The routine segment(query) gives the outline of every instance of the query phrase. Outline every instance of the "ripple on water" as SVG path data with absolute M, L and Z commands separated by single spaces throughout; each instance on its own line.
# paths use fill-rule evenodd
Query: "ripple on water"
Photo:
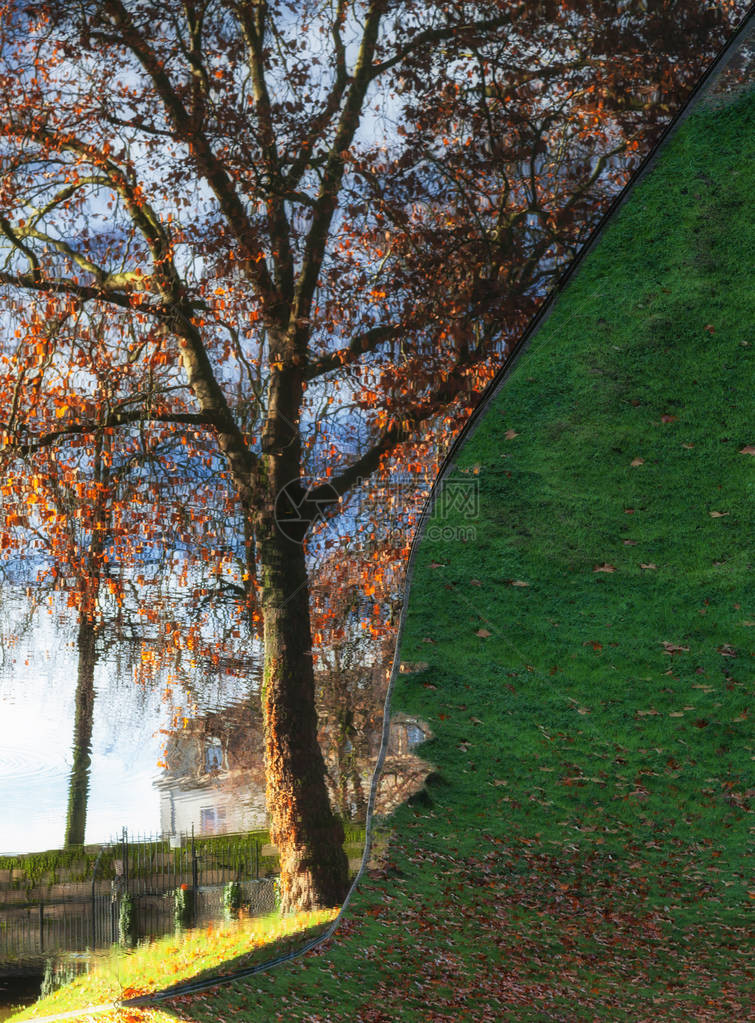
M 32 749 L 27 746 L 12 746 L 4 739 L 0 744 L 0 778 L 2 782 L 2 790 L 25 786 L 35 787 L 40 784 L 48 782 L 56 782 L 62 777 L 67 777 L 70 767 L 63 752 L 48 748 L 38 748 Z

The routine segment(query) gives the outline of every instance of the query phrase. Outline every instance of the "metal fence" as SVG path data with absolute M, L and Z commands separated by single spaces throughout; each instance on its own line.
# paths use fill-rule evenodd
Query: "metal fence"
M 148 836 L 129 837 L 124 829 L 122 836 L 110 842 L 112 858 L 102 876 L 109 876 L 131 894 L 159 894 L 174 890 L 182 884 L 188 884 L 195 889 L 203 885 L 223 884 L 229 881 L 244 881 L 270 875 L 277 872 L 277 856 L 262 856 L 264 844 L 268 839 L 265 832 L 213 837 L 195 837 L 193 832 L 167 839 Z
M 124 833 L 102 849 L 86 882 L 51 885 L 46 899 L 32 893 L 23 902 L 0 895 L 0 961 L 63 952 L 106 947 L 118 941 L 122 899 L 128 894 L 133 908 L 133 935 L 137 940 L 166 934 L 175 929 L 175 891 L 182 887 L 191 889 L 193 909 L 190 924 L 200 926 L 223 916 L 223 887 L 230 881 L 240 881 L 251 914 L 267 912 L 274 908 L 272 876 L 278 867 L 273 855 L 263 856 L 265 834 L 225 836 L 218 842 L 188 835 L 170 841 L 148 836 L 135 840 Z
M 41 955 L 61 951 L 79 951 L 111 943 L 113 932 L 117 936 L 117 914 L 113 925 L 113 915 L 118 913 L 118 909 L 109 896 L 95 896 L 94 900 L 72 900 L 65 903 L 41 904 L 0 913 L 0 959 L 10 959 L 31 955 Z
M 65 952 L 77 952 L 106 947 L 118 942 L 121 895 L 96 895 L 93 900 L 38 905 L 6 914 L 0 920 L 0 962 Z M 131 896 L 133 908 L 133 935 L 136 940 L 154 938 L 175 931 L 175 893 L 171 891 L 161 895 L 147 894 Z M 224 885 L 199 886 L 195 893 L 193 926 L 203 926 L 222 918 Z M 242 883 L 243 900 L 252 915 L 270 912 L 274 909 L 274 885 L 271 878 Z

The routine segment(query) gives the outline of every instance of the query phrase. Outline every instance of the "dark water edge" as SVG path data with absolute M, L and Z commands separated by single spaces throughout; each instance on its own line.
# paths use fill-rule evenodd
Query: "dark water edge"
M 35 1002 L 39 996 L 44 974 L 44 964 L 40 962 L 21 966 L 0 966 L 0 1022 L 8 1019 L 22 1008 Z

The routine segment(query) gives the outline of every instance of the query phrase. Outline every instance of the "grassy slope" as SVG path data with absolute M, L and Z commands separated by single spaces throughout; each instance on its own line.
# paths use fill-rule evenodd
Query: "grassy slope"
M 387 876 L 371 878 L 359 894 L 345 936 L 307 963 L 180 1007 L 181 1017 L 205 1021 L 235 1013 L 253 1020 L 633 1020 L 742 1018 L 746 986 L 744 957 L 746 776 L 752 760 L 752 729 L 746 718 L 746 679 L 751 678 L 755 608 L 746 604 L 753 531 L 746 485 L 753 457 L 739 450 L 755 442 L 751 417 L 753 292 L 751 283 L 754 96 L 727 111 L 694 115 L 604 236 L 465 448 L 456 473 L 479 482 L 481 506 L 476 542 L 423 542 L 413 583 L 403 657 L 430 662 L 427 671 L 401 678 L 393 709 L 423 714 L 437 732 L 426 751 L 443 778 L 428 786 L 433 801 L 398 813 Z
M 400 678 L 393 709 L 422 714 L 437 734 L 425 751 L 438 769 L 426 799 L 396 814 L 386 868 L 362 884 L 346 926 L 327 951 L 268 975 L 172 1004 L 184 1020 L 384 1021 L 725 1020 L 744 1018 L 745 798 L 753 735 L 745 714 L 755 610 L 746 604 L 752 525 L 746 487 L 753 457 L 739 450 L 755 441 L 747 414 L 754 383 L 748 323 L 753 322 L 751 271 L 743 255 L 755 248 L 751 218 L 754 96 L 723 112 L 697 114 L 689 120 L 591 255 L 462 453 L 456 475 L 480 482 L 480 511 L 475 542 L 423 542 L 413 583 L 403 657 L 430 667 Z M 443 524 L 470 526 L 459 517 Z

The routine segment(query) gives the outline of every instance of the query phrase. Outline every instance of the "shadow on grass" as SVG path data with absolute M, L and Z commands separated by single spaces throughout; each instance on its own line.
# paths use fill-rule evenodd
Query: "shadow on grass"
M 175 999 L 190 996 L 213 987 L 232 983 L 235 979 L 241 979 L 271 968 L 278 963 L 292 958 L 327 931 L 329 923 L 312 926 L 248 952 L 229 959 L 220 966 L 216 965 L 200 971 L 195 975 L 170 986 L 148 993 L 137 993 L 133 989 L 125 988 L 118 1003 L 125 1008 L 155 1008 Z

